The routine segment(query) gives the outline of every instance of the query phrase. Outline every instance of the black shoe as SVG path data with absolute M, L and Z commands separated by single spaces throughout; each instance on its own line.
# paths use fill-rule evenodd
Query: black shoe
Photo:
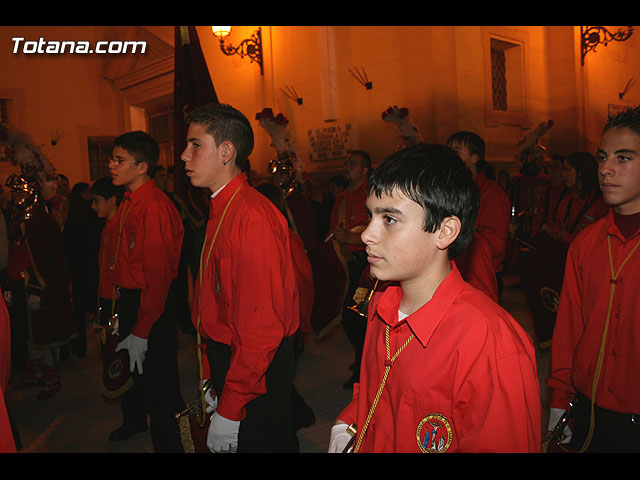
M 133 437 L 135 435 L 147 431 L 148 427 L 146 426 L 136 429 L 125 424 L 123 424 L 116 430 L 109 434 L 109 440 L 114 442 L 126 440 Z

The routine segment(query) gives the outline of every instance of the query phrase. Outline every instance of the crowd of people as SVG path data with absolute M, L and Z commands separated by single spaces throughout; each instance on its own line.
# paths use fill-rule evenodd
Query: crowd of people
M 540 150 L 513 176 L 495 171 L 485 157 L 486 142 L 473 131 L 454 132 L 441 144 L 418 143 L 393 152 L 375 165 L 369 152 L 355 149 L 345 159 L 343 174 L 331 178 L 331 187 L 322 192 L 304 175 L 255 181 L 248 162 L 255 143 L 251 124 L 243 114 L 229 105 L 209 104 L 189 112 L 186 149 L 179 156 L 190 186 L 210 194 L 203 224 L 192 223 L 187 204 L 172 192 L 172 168 L 160 167 L 158 143 L 147 132 L 127 132 L 116 139 L 109 161 L 110 176 L 70 187 L 65 175 L 58 175 L 55 189 L 36 184 L 37 201 L 24 203 L 27 179 L 15 180 L 3 206 L 2 297 L 0 341 L 12 339 L 0 362 L 0 388 L 7 389 L 9 366 L 26 369 L 26 378 L 17 388 L 39 387 L 38 399 L 45 402 L 62 388 L 58 363 L 70 355 L 87 356 L 87 327 L 117 339 L 113 353 L 126 354 L 127 386 L 118 393 L 123 420 L 108 436 L 115 443 L 149 430 L 155 452 L 187 452 L 177 412 L 186 411 L 178 376 L 176 329 L 196 337 L 202 399 L 208 418 L 200 431 L 210 452 L 299 452 L 296 431 L 315 422 L 314 413 L 295 389 L 296 363 L 307 339 L 339 321 L 353 349 L 352 376 L 342 385 L 354 394 L 327 434 L 329 452 L 443 452 L 640 451 L 640 400 L 631 379 L 637 362 L 634 291 L 640 210 L 640 107 L 627 110 L 606 122 L 597 154 L 575 151 L 565 157 Z M 501 304 L 504 271 L 512 269 L 521 279 L 537 330 L 533 339 Z M 550 347 L 549 404 L 542 406 L 536 352 Z M 1 450 L 19 450 L 19 427 L 11 422 L 10 412 L 0 417 Z M 542 409 L 549 409 L 549 427 L 542 428 Z M 333 264 L 338 270 L 331 280 L 323 274 Z M 552 294 L 541 298 L 540 281 Z

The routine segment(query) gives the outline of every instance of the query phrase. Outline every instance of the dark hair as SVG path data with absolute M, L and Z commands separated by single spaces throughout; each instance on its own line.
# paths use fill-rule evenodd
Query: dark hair
M 480 193 L 471 173 L 457 153 L 448 146 L 423 143 L 407 147 L 385 158 L 373 172 L 370 178 L 367 191 L 368 195 L 374 194 L 379 198 L 383 193 L 391 194 L 396 187 L 409 198 L 423 207 L 425 218 L 424 229 L 428 232 L 434 233 L 446 217 L 455 216 L 461 220 L 461 230 L 455 241 L 449 246 L 448 253 L 449 258 L 454 258 L 463 252 L 472 239 L 480 203 Z
M 119 205 L 123 198 L 125 191 L 125 186 L 114 185 L 110 176 L 105 176 L 95 181 L 92 185 L 90 190 L 93 195 L 97 195 L 107 199 L 114 197 L 116 198 L 116 205 Z
M 156 140 L 149 134 L 142 131 L 135 131 L 123 134 L 116 138 L 114 142 L 114 147 L 121 147 L 134 157 L 137 164 L 143 162 L 147 164 L 147 175 L 152 176 L 154 170 L 159 158 L 159 146 Z
M 610 116 L 604 128 L 603 133 L 612 128 L 628 128 L 638 135 L 640 135 L 640 105 L 635 107 L 631 107 L 621 112 L 614 116 Z
M 467 131 L 460 131 L 451 135 L 447 141 L 447 146 L 452 146 L 459 144 L 467 147 L 469 153 L 478 155 L 478 162 L 484 161 L 486 145 L 483 139 L 475 133 Z
M 254 137 L 252 128 L 246 116 L 228 104 L 210 103 L 197 108 L 187 115 L 186 120 L 187 124 L 199 124 L 206 127 L 206 132 L 212 136 L 217 147 L 225 141 L 230 141 L 235 146 L 237 154 L 235 164 L 238 168 L 243 169 L 254 147 Z
M 598 174 L 598 165 L 596 159 L 592 154 L 585 152 L 574 152 L 567 155 L 566 162 L 575 169 L 577 176 L 576 177 L 579 189 L 578 193 L 580 197 L 585 197 L 592 194 L 593 192 L 600 193 Z

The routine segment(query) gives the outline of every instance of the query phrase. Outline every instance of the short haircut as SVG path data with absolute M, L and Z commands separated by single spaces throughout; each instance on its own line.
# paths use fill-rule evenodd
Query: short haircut
M 368 152 L 367 152 L 363 150 L 351 150 L 348 152 L 350 157 L 351 156 L 358 156 L 361 158 L 361 162 L 363 167 L 368 169 L 369 173 L 371 173 L 372 166 L 372 162 L 371 157 Z
M 483 139 L 478 135 L 469 131 L 460 131 L 451 135 L 447 141 L 447 146 L 453 146 L 457 144 L 466 146 L 470 154 L 474 154 L 478 155 L 478 162 L 484 161 L 485 155 L 486 145 Z
M 133 131 L 121 135 L 114 140 L 114 147 L 121 147 L 134 157 L 137 164 L 143 162 L 147 164 L 147 174 L 151 177 L 158 161 L 160 152 L 158 142 L 148 133 L 141 131 Z
M 192 112 L 187 115 L 186 123 L 203 125 L 206 129 L 207 133 L 212 136 L 217 147 L 225 141 L 229 141 L 235 146 L 237 154 L 235 160 L 235 164 L 238 168 L 243 169 L 254 147 L 254 136 L 252 127 L 245 115 L 230 105 L 217 103 L 210 103 L 196 108 Z
M 628 128 L 638 135 L 640 135 L 640 105 L 635 107 L 626 109 L 614 116 L 610 116 L 603 130 L 603 134 L 611 128 Z
M 450 216 L 457 216 L 461 222 L 461 230 L 458 236 L 448 249 L 448 256 L 452 259 L 461 254 L 471 241 L 474 232 L 480 201 L 480 193 L 470 171 L 455 151 L 448 146 L 422 143 L 402 149 L 385 158 L 374 170 L 369 180 L 367 194 L 379 197 L 384 193 L 390 195 L 396 188 L 406 196 L 420 205 L 424 211 L 424 230 L 433 233 L 438 229 L 444 219 Z
M 124 196 L 125 190 L 125 186 L 114 185 L 111 176 L 105 176 L 95 181 L 92 185 L 90 190 L 93 195 L 100 196 L 107 200 L 112 197 L 116 197 L 116 205 L 119 205 L 122 200 Z

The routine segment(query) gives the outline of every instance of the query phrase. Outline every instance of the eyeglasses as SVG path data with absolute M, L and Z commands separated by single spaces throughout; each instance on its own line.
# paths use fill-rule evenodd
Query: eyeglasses
M 138 163 L 138 162 L 134 160 L 130 160 L 128 161 L 121 157 L 113 156 L 113 155 L 108 158 L 108 163 L 109 165 L 114 164 L 118 167 L 123 165 L 132 164 Z

